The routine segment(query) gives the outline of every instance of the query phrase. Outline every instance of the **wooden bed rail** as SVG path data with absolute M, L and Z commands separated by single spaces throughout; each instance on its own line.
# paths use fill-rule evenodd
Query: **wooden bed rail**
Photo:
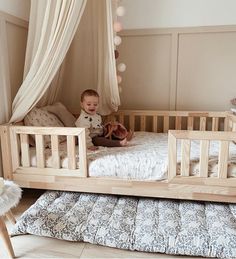
M 203 131 L 207 130 L 212 131 L 226 131 L 228 127 L 228 121 L 227 112 L 220 112 L 188 111 L 150 111 L 131 110 L 133 111 L 125 110 L 121 110 L 111 115 L 107 116 L 106 121 L 117 120 L 123 124 L 128 128 L 134 131 L 141 130 L 141 131 L 162 132 L 167 133 L 169 129 L 184 130 L 199 130 Z
M 118 120 L 128 128 L 138 131 L 169 132 L 168 141 L 169 162 L 168 179 L 159 181 L 148 181 L 132 180 L 103 177 L 88 177 L 85 136 L 85 130 L 81 128 L 35 127 L 30 127 L 14 125 L 0 125 L 1 141 L 1 145 L 3 156 L 3 162 L 4 178 L 13 180 L 23 188 L 33 188 L 100 193 L 154 197 L 197 200 L 201 200 L 236 203 L 236 178 L 228 177 L 227 172 L 229 141 L 236 141 L 236 116 L 230 112 L 160 111 L 139 111 L 120 111 L 111 116 L 107 116 L 106 120 Z M 209 177 L 208 172 L 209 148 L 210 142 L 215 140 L 220 142 L 219 163 L 217 177 Z M 190 161 L 191 142 L 194 140 L 200 140 L 200 172 L 198 176 L 190 176 Z M 58 144 L 62 136 L 66 137 L 67 144 L 68 169 L 62 168 L 61 169 Z M 51 136 L 52 161 L 53 168 L 47 167 L 44 155 L 44 140 L 48 135 Z M 34 135 L 36 142 L 36 166 L 32 166 L 29 157 L 30 148 L 29 147 L 29 135 Z M 77 160 L 75 143 L 78 138 L 79 144 L 79 170 L 76 165 Z M 177 143 L 182 142 L 181 154 L 180 159 L 177 155 Z
M 87 164 L 86 149 L 85 130 L 84 128 L 44 127 L 11 126 L 2 126 L 2 149 L 12 154 L 8 157 L 12 157 L 11 166 L 8 161 L 3 161 L 5 178 L 12 179 L 12 173 L 21 172 L 22 167 L 29 174 L 36 174 L 61 175 L 83 177 L 87 177 Z M 61 168 L 59 149 L 59 136 L 66 136 L 67 147 L 68 169 Z M 52 160 L 52 168 L 47 168 L 45 161 L 45 156 L 44 137 L 45 135 L 50 136 L 51 142 L 50 141 Z M 35 140 L 36 160 L 36 167 L 31 165 L 30 156 L 30 136 L 34 136 Z M 76 149 L 76 142 L 79 143 L 79 169 L 77 168 Z M 9 169 L 11 172 L 8 173 Z
M 169 160 L 168 169 L 168 182 L 198 183 L 201 181 L 205 183 L 210 184 L 222 186 L 232 186 L 236 187 L 236 178 L 230 178 L 230 181 L 227 173 L 229 156 L 229 145 L 231 141 L 236 141 L 236 132 L 210 132 L 190 131 L 186 131 L 170 130 L 168 134 L 168 156 Z M 218 168 L 217 177 L 210 178 L 208 174 L 209 153 L 210 141 L 219 141 Z M 199 168 L 199 176 L 190 177 L 190 155 L 191 141 L 196 140 L 200 141 Z M 177 154 L 177 142 L 179 139 L 181 142 L 181 161 L 178 161 Z M 178 164 L 180 164 L 180 172 L 178 175 Z

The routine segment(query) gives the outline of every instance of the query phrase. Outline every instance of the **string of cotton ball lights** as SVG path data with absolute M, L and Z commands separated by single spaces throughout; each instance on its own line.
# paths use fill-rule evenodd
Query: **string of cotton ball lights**
M 123 27 L 120 21 L 118 19 L 113 23 L 113 27 L 115 34 L 114 39 L 114 43 L 115 47 L 119 46 L 122 42 L 122 40 L 120 36 L 116 35 L 116 33 L 120 32 L 123 28 Z M 124 16 L 124 15 L 126 11 L 124 7 L 124 6 L 119 5 L 116 9 L 115 14 L 116 12 L 117 18 L 120 17 Z M 117 66 L 117 72 L 121 72 L 121 73 L 125 71 L 126 69 L 126 65 L 123 63 L 119 63 Z M 118 84 L 120 84 L 122 82 L 122 78 L 121 75 L 117 74 L 117 80 Z M 119 54 L 118 50 L 115 49 L 115 59 L 117 60 L 119 56 Z M 119 85 L 118 87 L 120 94 L 122 91 L 122 87 Z M 119 1 L 117 1 L 117 6 L 119 3 Z

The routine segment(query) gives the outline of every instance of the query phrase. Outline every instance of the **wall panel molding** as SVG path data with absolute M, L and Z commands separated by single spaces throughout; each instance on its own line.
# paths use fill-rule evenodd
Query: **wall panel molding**
M 1 95 L 0 98 L 2 98 L 1 103 L 8 114 L 9 115 L 11 112 L 11 106 L 6 108 L 8 98 L 11 98 L 13 101 L 14 96 L 21 84 L 23 79 L 23 74 L 25 54 L 27 39 L 28 26 L 28 22 L 19 18 L 1 11 L 0 12 L 0 52 L 1 54 L 0 71 L 2 83 L 9 87 L 8 91 L 4 91 Z M 5 116 L 2 113 L 1 119 L 1 123 L 6 122 L 8 116 L 3 117 Z M 0 161 L 0 176 L 2 175 L 2 171 L 1 158 Z
M 142 108 L 143 103 L 145 108 L 149 107 L 148 102 L 152 96 L 147 94 L 141 97 L 146 98 L 146 104 L 140 97 L 135 97 L 133 84 L 138 84 L 141 90 L 140 84 L 143 83 L 143 89 L 148 90 L 156 94 L 157 101 L 156 106 L 152 104 L 150 108 L 155 109 L 204 109 L 202 108 L 217 110 L 217 108 L 226 110 L 230 108 L 229 99 L 236 96 L 235 86 L 236 84 L 236 78 L 231 71 L 232 67 L 236 67 L 236 25 L 227 25 L 225 26 L 216 26 L 196 27 L 176 28 L 144 29 L 124 30 L 119 34 L 122 38 L 122 43 L 118 49 L 120 56 L 117 62 L 123 62 L 127 64 L 127 70 L 122 74 L 123 80 L 121 84 L 124 94 L 121 93 L 122 108 Z M 165 73 L 165 78 L 149 73 L 145 74 L 147 64 L 154 71 L 153 67 L 165 67 L 161 74 Z M 166 47 L 154 45 L 162 41 L 168 35 L 168 41 L 166 41 Z M 207 102 L 207 98 L 200 99 L 201 94 L 206 96 L 212 96 L 213 101 Z M 149 53 L 146 60 L 139 59 L 145 52 Z M 216 83 L 225 81 L 222 99 L 219 95 L 224 83 Z M 194 98 L 195 102 L 187 101 L 187 96 Z M 153 48 L 153 55 L 150 55 L 151 49 L 147 50 L 151 45 Z M 142 46 L 136 47 L 142 40 Z M 161 56 L 156 54 L 159 50 L 162 54 Z M 164 50 L 166 59 L 162 59 Z M 135 73 L 139 74 L 138 81 L 135 75 Z M 137 51 L 136 55 L 131 52 L 135 50 Z M 140 107 L 134 107 L 134 106 L 140 103 Z M 153 82 L 155 80 L 156 84 L 156 90 Z M 163 98 L 165 98 L 165 106 L 163 103 Z M 196 87 L 202 92 L 197 92 Z M 204 65 L 205 70 L 201 69 Z M 157 102 L 162 103 L 160 106 Z M 209 58 L 207 61 L 206 56 Z M 167 96 L 167 90 L 169 95 Z

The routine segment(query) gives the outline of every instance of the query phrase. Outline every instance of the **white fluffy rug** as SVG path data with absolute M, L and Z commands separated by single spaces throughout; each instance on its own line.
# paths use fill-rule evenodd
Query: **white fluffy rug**
M 3 190 L 0 196 L 0 216 L 2 216 L 3 215 L 13 207 L 15 207 L 18 203 L 21 197 L 21 191 L 20 187 L 11 181 L 6 180 L 4 183 Z
M 16 235 L 29 233 L 36 235 L 44 236 L 73 241 L 81 241 L 108 246 L 139 251 L 198 256 L 228 258 L 236 258 L 236 204 L 229 204 L 205 202 L 195 202 L 176 200 L 130 197 L 53 191 L 48 191 L 41 196 L 22 216 L 14 227 L 12 234 Z

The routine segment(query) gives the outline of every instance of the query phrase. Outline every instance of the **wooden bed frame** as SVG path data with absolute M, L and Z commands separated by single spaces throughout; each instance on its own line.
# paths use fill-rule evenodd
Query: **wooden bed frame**
M 22 187 L 27 188 L 50 189 L 57 190 L 74 191 L 109 194 L 141 196 L 182 199 L 211 201 L 236 203 L 236 178 L 227 178 L 227 172 L 228 150 L 230 141 L 236 141 L 236 116 L 229 112 L 197 112 L 175 111 L 119 111 L 119 112 L 107 117 L 106 120 L 118 120 L 132 130 L 137 131 L 168 132 L 168 177 L 166 180 L 158 181 L 127 180 L 108 177 L 89 177 L 87 167 L 85 133 L 85 129 L 81 128 L 37 127 L 32 127 L 12 125 L 0 125 L 4 178 L 13 180 Z M 218 173 L 218 177 L 208 177 L 208 155 L 209 143 L 212 139 L 220 142 Z M 190 144 L 192 140 L 200 140 L 200 176 L 189 176 L 190 152 Z M 65 135 L 67 138 L 68 169 L 60 168 L 60 160 L 58 146 L 60 135 Z M 51 142 L 53 161 L 53 168 L 46 168 L 45 163 L 43 137 L 45 135 L 51 135 Z M 37 166 L 33 168 L 30 164 L 29 151 L 29 134 L 35 135 Z M 178 139 L 181 139 L 181 173 L 177 176 L 177 152 L 176 144 Z M 79 158 L 80 169 L 76 169 L 76 138 L 79 139 Z

